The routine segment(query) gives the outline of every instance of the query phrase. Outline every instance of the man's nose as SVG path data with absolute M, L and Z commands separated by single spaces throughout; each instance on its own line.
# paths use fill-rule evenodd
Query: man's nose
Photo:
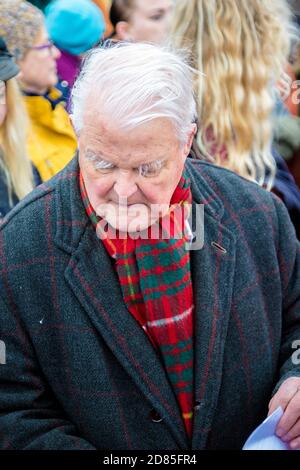
M 114 189 L 119 198 L 129 198 L 137 191 L 137 187 L 133 173 L 129 171 L 119 171 L 117 177 L 114 187 Z

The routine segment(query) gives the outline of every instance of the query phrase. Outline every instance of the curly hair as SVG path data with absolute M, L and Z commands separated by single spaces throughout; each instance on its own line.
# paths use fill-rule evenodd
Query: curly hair
M 275 166 L 271 151 L 272 137 L 272 114 L 276 99 L 275 84 L 282 76 L 283 69 L 289 54 L 292 31 L 292 15 L 287 0 L 180 0 L 176 5 L 173 20 L 171 36 L 175 47 L 191 49 L 192 66 L 206 75 L 205 80 L 195 78 L 195 90 L 197 98 L 198 114 L 201 129 L 198 135 L 198 142 L 202 151 L 208 155 L 213 155 L 217 164 L 228 168 L 249 179 L 257 181 L 261 185 L 266 184 L 269 190 L 274 179 Z

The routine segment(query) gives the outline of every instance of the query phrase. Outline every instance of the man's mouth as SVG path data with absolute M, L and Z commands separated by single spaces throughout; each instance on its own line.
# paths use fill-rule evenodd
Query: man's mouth
M 135 205 L 145 205 L 144 203 L 138 202 L 132 202 L 116 201 L 112 200 L 108 202 L 109 203 L 107 204 L 112 203 L 115 205 L 122 207 L 129 207 Z

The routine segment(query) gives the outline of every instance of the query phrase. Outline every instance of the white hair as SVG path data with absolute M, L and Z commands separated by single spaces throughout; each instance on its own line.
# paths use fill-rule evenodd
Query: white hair
M 99 108 L 99 114 L 103 115 L 114 122 L 121 129 L 128 130 L 157 118 L 169 118 L 174 125 L 180 142 L 184 143 L 193 123 L 196 119 L 196 106 L 193 91 L 193 70 L 187 63 L 182 52 L 175 52 L 168 48 L 145 43 L 119 43 L 106 47 L 99 47 L 93 50 L 85 60 L 80 74 L 72 90 L 72 105 L 73 123 L 77 133 L 82 130 L 84 114 L 90 105 L 90 100 L 96 100 L 96 104 Z

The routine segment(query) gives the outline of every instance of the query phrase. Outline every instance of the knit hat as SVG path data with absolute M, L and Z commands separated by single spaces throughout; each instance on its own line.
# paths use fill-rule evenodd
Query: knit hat
M 41 11 L 30 3 L 22 0 L 0 0 L 0 34 L 4 39 L 10 52 L 14 56 L 16 61 L 23 59 L 28 50 L 33 46 L 40 31 L 44 23 L 44 17 Z
M 5 81 L 6 81 L 14 77 L 19 73 L 19 69 L 15 63 L 13 59 L 11 54 L 8 51 L 5 43 L 3 39 L 0 36 L 0 80 Z
M 74 55 L 82 54 L 94 46 L 101 38 L 105 30 L 105 23 L 101 10 L 90 0 L 52 0 L 45 10 L 46 20 L 46 24 L 50 37 L 56 46 L 60 49 Z

